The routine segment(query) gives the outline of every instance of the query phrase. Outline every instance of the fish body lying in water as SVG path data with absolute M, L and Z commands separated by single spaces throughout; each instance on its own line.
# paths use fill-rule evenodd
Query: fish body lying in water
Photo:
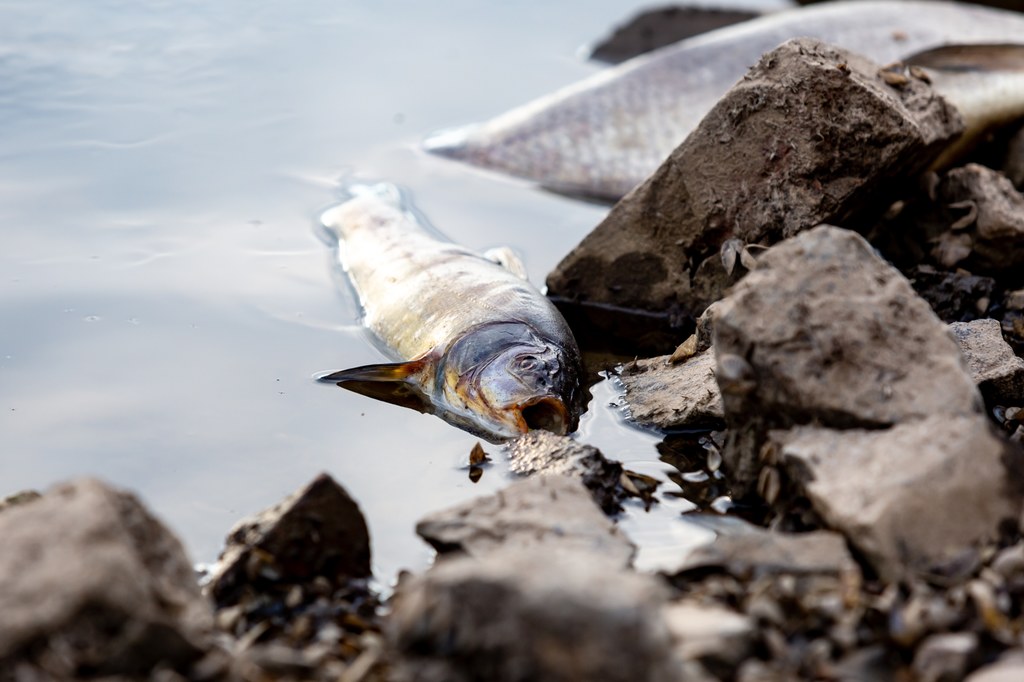
M 328 233 L 338 240 L 338 254 L 362 306 L 365 324 L 401 362 L 366 366 L 332 373 L 320 378 L 356 392 L 439 416 L 452 424 L 496 443 L 537 428 L 565 434 L 575 430 L 583 405 L 581 356 L 569 327 L 552 303 L 526 280 L 520 264 L 510 263 L 506 266 L 434 236 L 404 204 L 399 191 L 390 185 L 352 187 L 353 198 L 325 212 L 320 220 Z
M 693 37 L 630 60 L 474 127 L 438 134 L 424 143 L 428 151 L 530 180 L 556 192 L 616 201 L 647 177 L 682 142 L 720 98 L 757 62 L 761 55 L 793 37 L 812 37 L 854 51 L 883 65 L 946 43 L 1024 43 L 1024 14 L 973 5 L 919 0 L 898 1 L 844 0 L 776 13 Z M 1018 115 L 1024 113 L 1024 90 L 1014 93 Z M 960 109 L 955 90 L 950 99 Z

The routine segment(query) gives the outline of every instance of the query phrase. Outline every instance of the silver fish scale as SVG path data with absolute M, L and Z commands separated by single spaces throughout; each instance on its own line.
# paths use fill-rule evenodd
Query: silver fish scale
M 846 0 L 782 12 L 685 40 L 604 71 L 479 125 L 428 140 L 425 146 L 431 152 L 531 180 L 556 191 L 617 200 L 651 174 L 737 80 L 767 52 L 793 37 L 812 37 L 843 47 L 885 64 L 931 47 L 953 43 L 999 43 L 1024 41 L 1024 15 L 985 7 L 930 1 L 881 2 L 873 0 Z
M 459 334 L 479 324 L 520 320 L 527 322 L 548 338 L 573 344 L 571 331 L 553 305 L 532 285 L 495 263 L 458 245 L 436 239 L 422 228 L 411 214 L 376 197 L 359 197 L 333 209 L 328 227 L 340 238 L 339 254 L 361 302 L 365 325 L 403 360 L 415 359 L 437 348 L 443 348 Z

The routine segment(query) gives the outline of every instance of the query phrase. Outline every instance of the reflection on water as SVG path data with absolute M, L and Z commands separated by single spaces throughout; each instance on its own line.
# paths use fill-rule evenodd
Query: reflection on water
M 272 504 L 325 469 L 344 484 L 366 511 L 373 535 L 377 571 L 386 580 L 400 567 L 422 567 L 431 552 L 412 535 L 413 523 L 424 513 L 497 488 L 508 478 L 500 460 L 474 485 L 463 470 L 475 439 L 431 418 L 311 381 L 317 371 L 380 360 L 355 323 L 356 310 L 331 280 L 328 251 L 313 234 L 313 217 L 334 199 L 334 179 L 355 172 L 409 186 L 420 208 L 452 239 L 478 249 L 506 242 L 524 254 L 535 283 L 600 219 L 605 209 L 543 194 L 520 183 L 489 177 L 418 153 L 412 144 L 430 131 L 487 117 L 593 71 L 574 51 L 630 11 L 629 2 L 453 2 L 442 6 L 411 2 L 256 2 L 11 0 L 0 6 L 0 419 L 3 493 L 90 473 L 136 490 L 183 536 L 197 561 L 213 559 L 229 526 L 242 516 Z M 654 439 L 626 437 L 627 447 L 604 446 L 609 456 L 658 463 Z

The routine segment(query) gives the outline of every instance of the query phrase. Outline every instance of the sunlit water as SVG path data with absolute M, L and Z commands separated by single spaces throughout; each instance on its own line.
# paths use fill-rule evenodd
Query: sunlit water
M 500 460 L 474 485 L 462 467 L 476 439 L 437 420 L 312 381 L 316 373 L 380 360 L 356 323 L 356 309 L 331 276 L 330 254 L 312 230 L 316 214 L 334 200 L 337 178 L 354 174 L 396 182 L 409 190 L 418 208 L 447 236 L 475 249 L 507 243 L 521 252 L 536 283 L 599 221 L 605 210 L 420 154 L 415 143 L 434 130 L 483 119 L 595 71 L 576 51 L 633 11 L 638 2 L 340 2 L 7 0 L 0 10 L 0 493 L 43 487 L 80 475 L 94 475 L 136 491 L 182 536 L 197 562 L 214 559 L 229 528 L 241 517 L 275 503 L 322 471 L 330 472 L 359 501 L 371 525 L 376 573 L 385 582 L 400 568 L 422 568 L 432 553 L 413 533 L 414 522 L 426 513 L 507 484 Z M 627 428 L 617 417 L 611 387 L 598 386 L 594 413 L 583 421 L 582 438 L 646 473 L 664 472 L 654 447 L 660 437 Z M 695 542 L 686 525 L 652 528 L 632 509 L 624 525 L 639 537 L 660 536 L 663 547 Z

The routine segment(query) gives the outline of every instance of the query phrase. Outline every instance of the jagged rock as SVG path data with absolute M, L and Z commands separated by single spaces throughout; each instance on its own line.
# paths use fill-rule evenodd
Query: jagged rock
M 915 654 L 912 667 L 915 674 L 915 679 L 921 682 L 944 682 L 963 679 L 971 657 L 979 645 L 977 634 L 966 632 L 964 633 L 950 633 L 934 635 L 925 640 L 918 648 Z
M 523 476 L 539 474 L 558 474 L 580 479 L 594 497 L 594 501 L 608 514 L 614 514 L 621 510 L 620 502 L 627 496 L 620 483 L 624 470 L 619 462 L 606 459 L 600 450 L 584 443 L 546 431 L 534 430 L 508 443 L 506 450 L 510 469 L 513 473 Z
M 134 496 L 92 479 L 83 479 L 54 488 L 30 503 L 9 507 L 0 516 L 0 677 L 18 665 L 37 668 L 41 673 L 23 679 L 75 679 L 81 676 L 118 675 L 139 679 L 159 667 L 185 673 L 212 645 L 211 633 L 213 620 L 209 604 L 201 596 L 191 564 L 179 540 L 145 509 Z
M 997 274 L 1010 271 L 1024 264 L 1024 197 L 1014 187 L 1009 179 L 997 171 L 973 163 L 950 170 L 942 179 L 937 189 L 941 218 L 948 230 L 939 237 L 932 254 L 946 267 L 962 266 L 968 269 Z
M 552 553 L 580 553 L 605 566 L 629 566 L 635 551 L 633 545 L 601 511 L 580 481 L 563 475 L 540 474 L 515 483 L 496 493 L 425 517 L 416 525 L 416 532 L 441 553 L 460 551 L 475 557 L 483 557 L 500 550 L 519 549 L 523 551 L 536 547 Z
M 772 435 L 775 458 L 791 481 L 830 527 L 841 531 L 884 579 L 899 580 L 909 572 L 959 579 L 977 566 L 980 545 L 997 539 L 1002 521 L 1016 522 L 1021 514 L 1023 457 L 1021 451 L 996 436 L 984 415 L 937 414 L 883 429 L 871 430 L 850 429 L 842 431 L 808 425 Z
M 319 576 L 331 585 L 341 585 L 353 578 L 365 578 L 371 576 L 369 536 L 365 520 L 357 504 L 339 484 L 326 474 L 320 474 L 312 482 L 277 505 L 238 523 L 231 532 L 210 582 L 209 591 L 220 607 L 236 603 L 243 592 L 264 590 L 273 586 L 308 583 Z
M 723 457 L 739 493 L 751 493 L 761 470 L 759 454 L 766 430 L 813 422 L 833 428 L 879 428 L 933 415 L 980 414 L 983 405 L 979 392 L 965 370 L 958 346 L 947 329 L 899 272 L 881 260 L 859 234 L 823 225 L 777 245 L 760 257 L 757 268 L 746 276 L 722 303 L 715 322 L 715 349 L 728 431 Z
M 684 600 L 666 604 L 663 611 L 669 630 L 676 640 L 676 652 L 683 660 L 708 661 L 713 665 L 736 666 L 748 655 L 752 647 L 755 631 L 755 624 L 751 618 L 726 608 Z
M 1005 654 L 995 663 L 982 667 L 968 676 L 964 682 L 1018 682 L 1024 678 L 1024 651 L 1016 649 Z
M 713 351 L 706 350 L 681 362 L 673 363 L 668 356 L 639 360 L 626 366 L 618 375 L 625 389 L 625 399 L 632 420 L 641 425 L 667 430 L 687 427 L 718 425 L 724 418 L 720 393 L 715 375 L 715 359 Z
M 949 326 L 960 346 L 970 375 L 977 384 L 988 402 L 1016 405 L 1024 404 L 1024 359 L 1015 355 L 1012 348 L 1003 338 L 1000 322 L 993 319 L 983 319 L 967 323 L 954 323 Z
M 856 574 L 860 571 L 850 554 L 844 539 L 840 534 L 828 531 L 819 531 L 792 534 L 765 530 L 736 518 L 707 515 L 689 515 L 692 521 L 716 531 L 717 537 L 710 543 L 700 546 L 683 559 L 674 573 L 684 576 L 689 573 L 705 573 L 710 570 L 722 571 L 740 579 L 749 580 L 766 575 L 793 575 L 820 574 L 840 576 Z
M 963 128 L 958 114 L 925 83 L 913 77 L 900 87 L 885 84 L 876 65 L 856 55 L 809 39 L 796 39 L 767 54 L 720 102 L 650 178 L 621 200 L 608 215 L 557 267 L 546 280 L 550 294 L 573 300 L 651 311 L 676 319 L 695 316 L 716 299 L 744 268 L 738 265 L 730 276 L 722 262 L 721 250 L 726 241 L 768 245 L 825 221 L 841 221 L 855 212 L 872 210 L 872 195 L 893 190 L 894 179 L 913 177 Z
M 490 554 L 480 560 L 465 556 L 439 561 L 430 571 L 399 584 L 387 630 L 389 641 L 398 655 L 393 672 L 397 681 L 454 682 L 477 680 L 503 682 L 595 680 L 616 681 L 648 680 L 652 682 L 678 680 L 668 628 L 660 615 L 661 604 L 668 598 L 667 588 L 652 576 L 615 569 L 586 553 L 553 551 L 550 545 L 510 548 Z

